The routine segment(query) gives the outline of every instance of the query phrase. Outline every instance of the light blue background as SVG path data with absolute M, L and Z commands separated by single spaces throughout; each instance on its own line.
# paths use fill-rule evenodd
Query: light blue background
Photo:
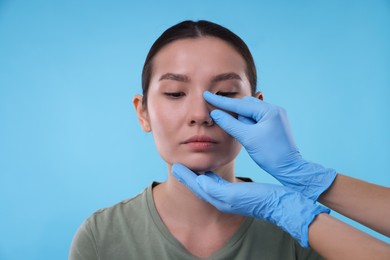
M 389 168 L 390 156 L 390 6 L 389 1 L 202 1 L 110 1 L 60 1 L 38 0 L 32 1 L 0 0 L 0 259 L 66 259 L 72 237 L 82 221 L 96 210 L 137 194 L 154 180 L 163 181 L 166 176 L 166 168 L 155 150 L 151 135 L 141 132 L 131 102 L 133 94 L 140 93 L 140 75 L 144 59 L 153 41 L 168 27 L 184 19 L 209 19 L 230 28 L 244 39 L 252 50 L 259 72 L 259 88 L 264 92 L 266 100 L 287 109 L 296 140 L 305 158 L 336 169 L 340 172 L 382 185 L 390 186 Z M 237 162 L 237 175 L 250 177 L 259 182 L 275 182 L 259 170 L 243 151 Z M 386 241 L 390 240 L 371 231 L 362 229 Z

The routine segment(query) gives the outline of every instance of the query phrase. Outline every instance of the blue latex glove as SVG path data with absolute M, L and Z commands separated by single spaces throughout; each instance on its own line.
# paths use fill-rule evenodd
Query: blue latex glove
M 236 99 L 215 95 L 209 92 L 205 92 L 204 97 L 207 102 L 218 108 L 238 114 L 237 119 L 227 113 L 220 110 L 213 110 L 210 114 L 212 118 L 218 125 L 242 144 L 252 158 L 260 167 L 273 176 L 284 185 L 293 189 L 301 193 L 305 196 L 315 201 L 332 183 L 337 175 L 334 169 L 325 168 L 321 165 L 304 160 L 294 142 L 287 116 L 285 110 L 277 106 L 262 101 L 256 98 L 247 96 L 241 99 Z
M 319 213 L 329 213 L 329 209 L 316 204 L 311 200 L 306 198 L 299 193 L 287 187 L 277 185 L 256 183 L 252 182 L 238 182 L 230 183 L 212 172 L 208 172 L 203 175 L 197 175 L 186 167 L 180 164 L 174 164 L 172 168 L 172 172 L 174 176 L 191 190 L 197 196 L 216 207 L 219 210 L 223 212 L 249 216 L 265 220 L 275 224 L 287 232 L 304 247 L 308 247 L 308 228 L 310 224 Z

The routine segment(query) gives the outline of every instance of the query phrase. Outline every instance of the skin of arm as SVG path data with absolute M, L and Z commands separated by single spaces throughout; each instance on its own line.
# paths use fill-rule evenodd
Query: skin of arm
M 341 214 L 354 220 L 386 236 L 390 237 L 390 188 L 377 185 L 347 176 L 340 174 L 338 174 L 332 186 L 324 193 L 319 197 L 319 202 Z
M 327 214 L 322 213 L 318 215 L 309 227 L 309 240 L 310 246 L 326 259 L 390 259 L 390 245 L 346 224 Z

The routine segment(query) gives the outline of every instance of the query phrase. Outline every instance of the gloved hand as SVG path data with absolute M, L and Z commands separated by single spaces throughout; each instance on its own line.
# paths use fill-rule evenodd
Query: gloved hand
M 262 101 L 256 98 L 247 96 L 241 99 L 231 98 L 219 96 L 206 91 L 204 95 L 205 100 L 212 105 L 218 108 L 238 114 L 237 119 L 227 113 L 220 110 L 213 110 L 210 114 L 212 118 L 218 125 L 242 144 L 250 156 L 260 167 L 273 176 L 284 185 L 303 194 L 304 196 L 316 201 L 321 194 L 331 185 L 337 175 L 334 169 L 325 168 L 321 165 L 304 160 L 294 142 L 292 134 L 285 110 L 277 106 Z
M 203 175 L 197 175 L 186 167 L 180 164 L 173 164 L 172 169 L 173 175 L 193 192 L 197 196 L 216 207 L 219 210 L 223 212 L 249 216 L 265 220 L 275 224 L 287 232 L 299 242 L 304 247 L 308 247 L 308 228 L 310 224 L 319 213 L 330 213 L 329 209 L 316 204 L 311 200 L 306 198 L 299 193 L 283 186 L 250 182 L 238 182 L 230 183 L 212 172 L 208 172 Z

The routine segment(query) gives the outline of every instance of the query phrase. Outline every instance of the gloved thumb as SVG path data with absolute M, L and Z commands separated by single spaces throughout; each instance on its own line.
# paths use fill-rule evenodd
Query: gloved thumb
M 196 180 L 201 189 L 209 196 L 208 202 L 214 206 L 219 210 L 224 212 L 228 212 L 231 210 L 231 206 L 223 200 L 225 199 L 229 193 L 225 186 L 230 183 L 219 176 L 213 173 L 206 173 L 208 174 L 198 176 Z
M 175 163 L 172 167 L 172 173 L 174 177 L 175 177 L 189 189 L 198 197 L 203 200 L 207 201 L 210 199 L 208 195 L 199 186 L 196 181 L 197 175 L 192 171 L 185 166 L 179 163 Z

